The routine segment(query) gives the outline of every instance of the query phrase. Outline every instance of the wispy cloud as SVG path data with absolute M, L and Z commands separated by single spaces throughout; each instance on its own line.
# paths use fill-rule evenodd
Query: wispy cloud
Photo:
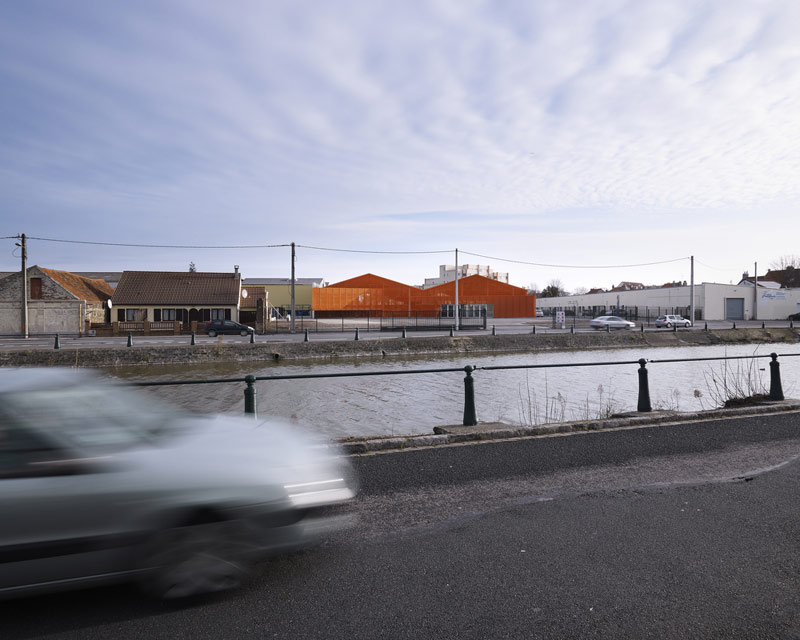
M 723 219 L 730 225 L 746 225 L 755 211 L 765 221 L 800 202 L 800 39 L 800 5 L 792 1 L 734 2 L 476 2 L 452 1 L 299 3 L 295 2 L 147 2 L 7 3 L 0 12 L 0 141 L 0 201 L 8 229 L 71 229 L 73 236 L 126 236 L 237 241 L 243 233 L 379 249 L 405 242 L 422 249 L 465 241 L 485 244 L 487 253 L 520 254 L 544 233 L 579 240 L 588 262 L 599 262 L 605 254 L 581 236 L 636 228 L 642 238 L 661 233 L 678 219 L 685 227 L 684 239 L 705 231 L 704 221 Z M 658 246 L 665 257 L 686 253 L 685 243 Z M 207 226 L 213 215 L 238 223 Z

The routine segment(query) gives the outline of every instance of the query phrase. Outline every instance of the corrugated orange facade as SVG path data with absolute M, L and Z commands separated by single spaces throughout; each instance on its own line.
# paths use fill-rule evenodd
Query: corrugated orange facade
M 423 290 L 371 274 L 367 274 L 321 288 L 315 288 L 312 293 L 312 307 L 315 312 L 344 312 L 350 315 L 360 313 L 385 317 L 407 315 L 424 315 L 439 316 L 442 304 L 455 304 L 455 282 L 450 282 Z M 459 280 L 459 304 L 470 304 L 493 305 L 494 317 L 534 317 L 536 310 L 536 297 L 528 294 L 526 289 L 517 287 L 478 275 L 474 275 Z

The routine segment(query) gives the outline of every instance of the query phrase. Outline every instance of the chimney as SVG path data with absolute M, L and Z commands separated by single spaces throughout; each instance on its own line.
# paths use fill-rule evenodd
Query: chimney
M 239 265 L 234 265 L 234 273 L 237 274 L 238 274 L 239 269 Z

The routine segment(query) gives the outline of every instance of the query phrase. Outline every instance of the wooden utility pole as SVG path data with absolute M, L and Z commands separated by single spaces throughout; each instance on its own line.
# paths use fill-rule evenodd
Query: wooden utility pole
M 21 241 L 16 245 L 21 247 L 21 273 L 22 281 L 21 333 L 22 337 L 29 338 L 28 325 L 28 294 L 27 271 L 27 258 L 26 235 L 22 233 L 20 237 Z

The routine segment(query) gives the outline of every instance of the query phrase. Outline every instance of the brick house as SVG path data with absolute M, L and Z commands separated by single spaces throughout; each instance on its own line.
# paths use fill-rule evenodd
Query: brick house
M 112 297 L 113 308 L 112 321 L 116 323 L 179 323 L 181 330 L 189 330 L 194 323 L 202 323 L 217 319 L 239 320 L 239 306 L 241 290 L 241 275 L 237 270 L 231 273 L 134 271 L 123 271 Z M 137 330 L 139 326 L 122 326 L 126 330 Z
M 30 335 L 41 334 L 85 334 L 91 324 L 106 322 L 108 315 L 108 300 L 113 296 L 113 290 L 104 280 L 86 277 L 73 273 L 34 266 L 27 268 L 26 281 L 28 292 L 28 331 Z M 21 334 L 22 300 L 22 277 L 19 271 L 0 279 L 0 334 Z

